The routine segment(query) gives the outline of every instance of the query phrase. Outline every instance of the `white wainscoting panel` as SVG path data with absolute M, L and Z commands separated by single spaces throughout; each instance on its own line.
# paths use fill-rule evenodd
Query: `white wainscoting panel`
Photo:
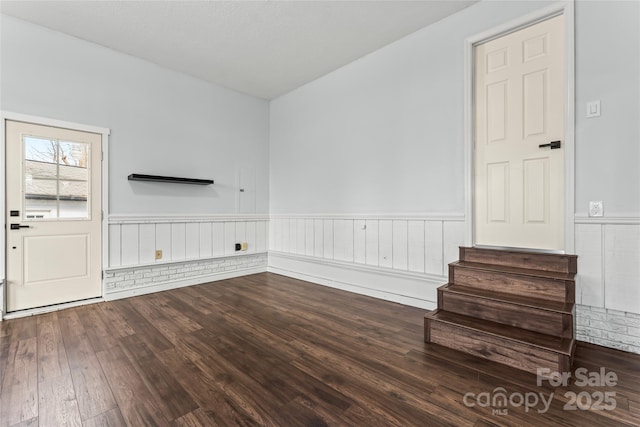
M 415 272 L 425 272 L 425 221 L 410 220 L 412 221 L 408 221 L 408 270 Z
M 365 252 L 366 264 L 372 266 L 379 266 L 379 221 L 367 219 L 365 222 L 366 227 L 365 238 L 366 240 L 365 245 L 366 247 Z
M 313 219 L 314 243 L 313 257 L 324 258 L 324 221 L 321 219 Z M 277 232 L 277 230 L 272 227 L 270 228 Z
M 378 243 L 379 259 L 378 264 L 380 267 L 393 268 L 393 220 L 380 220 L 378 223 Z
M 313 219 L 304 219 L 305 241 L 305 254 L 308 256 L 313 256 L 315 247 L 315 241 L 314 243 L 315 236 L 314 227 L 314 223 Z
M 268 242 L 268 219 L 264 216 L 240 218 L 224 217 L 157 217 L 135 215 L 110 218 L 109 231 L 109 268 L 129 267 L 222 257 L 226 256 L 262 253 L 267 252 Z M 247 252 L 235 252 L 235 243 L 247 242 Z M 155 260 L 155 250 L 162 250 L 162 259 Z
M 392 229 L 392 268 L 399 270 L 408 270 L 408 221 L 404 220 L 393 220 Z
M 226 256 L 231 255 L 235 253 L 235 246 L 234 246 L 236 242 L 235 238 L 236 234 L 236 222 L 224 222 L 224 255 Z
M 446 262 L 457 260 L 459 246 L 464 244 L 464 217 L 460 215 L 425 217 L 405 217 L 390 215 L 352 215 L 273 215 L 270 222 L 270 265 L 273 271 L 305 277 L 309 280 L 356 291 L 397 301 L 403 300 L 415 305 L 432 307 L 436 301 L 435 284 L 445 284 Z M 374 277 L 381 273 L 385 279 L 359 284 L 358 280 Z M 336 274 L 346 269 L 352 272 Z M 424 283 L 427 288 L 421 288 L 419 283 Z M 320 276 L 310 280 L 316 273 Z M 279 243 L 289 241 L 289 245 Z M 304 239 L 299 238 L 304 233 Z
M 329 219 L 325 219 L 323 222 L 323 231 L 324 235 L 323 242 L 323 251 L 325 259 L 334 259 L 334 235 L 333 220 Z M 286 219 L 283 223 L 283 228 L 288 221 Z M 289 252 L 283 249 L 284 252 Z
M 304 219 L 298 219 L 296 226 L 296 240 L 295 245 L 301 253 L 306 253 L 306 227 Z
M 333 221 L 334 234 L 333 239 L 334 246 L 333 250 L 334 254 L 334 259 L 338 261 L 350 262 L 354 262 L 354 247 L 353 224 L 353 220 L 349 219 L 338 219 Z M 301 252 L 295 252 L 299 254 Z
M 109 265 L 122 265 L 121 256 L 121 226 L 116 227 L 108 227 L 109 239 Z
M 172 227 L 170 223 L 159 223 L 155 225 L 155 237 L 156 249 L 162 251 L 162 258 L 155 262 L 161 263 L 165 260 L 172 259 L 171 232 Z M 112 261 L 111 265 L 119 265 Z M 119 227 L 109 227 L 116 229 Z
M 443 224 L 443 257 L 444 255 L 443 264 L 443 274 L 447 274 L 445 266 L 452 262 L 459 260 L 459 247 L 465 245 L 465 226 L 463 222 L 445 221 Z
M 636 225 L 610 224 L 605 226 L 604 241 L 605 289 L 605 308 L 625 312 L 630 312 L 640 314 L 640 226 Z
M 576 302 L 585 306 L 596 307 L 630 313 L 640 314 L 640 218 L 630 216 L 622 218 L 589 218 L 576 216 L 575 224 L 576 253 L 578 257 L 578 273 L 576 285 Z
M 448 273 L 445 267 L 444 260 L 444 246 L 443 223 L 442 221 L 425 221 L 425 273 L 437 275 L 447 275 Z
M 281 236 L 277 236 L 276 239 L 280 240 L 281 244 L 280 246 L 282 251 L 286 252 L 290 252 L 290 243 L 291 225 L 291 221 L 288 219 L 282 223 L 282 232 Z
M 354 257 L 354 263 L 365 264 L 367 263 L 366 256 L 366 237 L 367 233 L 365 220 L 353 220 L 353 235 Z
M 253 252 L 260 253 L 267 252 L 268 246 L 267 248 L 268 237 L 268 233 L 269 229 L 267 221 L 258 221 L 250 223 L 255 226 L 255 251 Z
M 247 244 L 247 248 L 246 253 L 256 253 L 256 222 L 246 222 L 245 225 L 245 238 L 244 240 Z
M 212 257 L 220 257 L 224 256 L 225 251 L 224 228 L 225 227 L 223 222 L 212 222 L 212 238 L 213 250 Z
M 212 223 L 199 223 L 199 256 L 204 258 L 207 257 L 211 257 L 213 252 L 212 229 Z
M 139 265 L 139 224 L 123 224 L 120 231 L 121 235 L 121 244 L 120 248 L 121 258 L 121 265 L 126 266 Z
M 603 233 L 603 227 L 599 224 L 576 224 L 575 229 L 575 250 L 578 257 L 578 274 L 576 278 L 576 303 L 588 306 L 600 307 L 604 307 L 604 288 L 603 241 L 602 237 Z
M 200 224 L 198 223 L 187 223 L 185 226 L 186 239 L 185 244 L 185 259 L 195 259 L 199 258 L 200 250 L 200 244 L 199 240 L 200 232 L 199 228 Z
M 171 244 L 172 260 L 175 261 L 186 260 L 186 250 L 187 240 L 186 227 L 186 223 L 172 223 L 171 226 Z
M 139 229 L 139 263 L 144 264 L 150 264 L 155 262 L 156 239 L 155 234 L 155 224 L 140 224 Z

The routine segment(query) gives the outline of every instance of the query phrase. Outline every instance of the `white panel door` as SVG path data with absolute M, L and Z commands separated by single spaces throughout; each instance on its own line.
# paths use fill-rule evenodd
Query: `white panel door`
M 9 312 L 101 296 L 101 135 L 97 134 L 6 120 L 7 230 L 7 308 Z
M 547 145 L 553 141 L 560 141 L 564 133 L 564 55 L 563 16 L 558 16 L 475 47 L 475 146 L 474 183 L 475 187 L 474 240 L 477 245 L 556 250 L 564 250 L 564 161 L 562 145 L 558 148 Z

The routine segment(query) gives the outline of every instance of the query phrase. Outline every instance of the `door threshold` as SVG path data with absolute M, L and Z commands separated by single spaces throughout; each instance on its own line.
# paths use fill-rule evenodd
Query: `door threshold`
M 103 297 L 95 297 L 97 298 L 92 298 L 81 300 L 65 303 L 56 304 L 52 305 L 34 308 L 15 311 L 13 312 L 5 313 L 0 320 L 8 320 L 53 312 L 69 308 L 92 304 L 105 301 Z

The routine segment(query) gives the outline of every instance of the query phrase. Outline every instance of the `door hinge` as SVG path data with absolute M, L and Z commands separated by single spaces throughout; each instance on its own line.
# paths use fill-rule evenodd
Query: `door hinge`
M 101 274 L 101 278 L 104 279 L 104 271 L 102 271 Z
M 104 159 L 104 152 L 101 151 L 101 161 L 105 160 Z
M 104 211 L 101 211 L 101 220 L 104 220 Z

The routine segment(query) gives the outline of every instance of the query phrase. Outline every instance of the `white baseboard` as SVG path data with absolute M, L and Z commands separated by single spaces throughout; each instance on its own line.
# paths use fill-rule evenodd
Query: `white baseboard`
M 290 277 L 326 286 L 373 297 L 406 305 L 432 310 L 437 306 L 437 288 L 447 282 L 445 277 L 424 275 L 350 264 L 315 258 L 269 252 L 268 271 Z
M 111 291 L 105 294 L 104 301 L 110 301 L 130 297 L 174 289 L 216 281 L 254 274 L 266 272 L 267 270 L 266 266 L 262 266 L 245 269 L 241 269 L 213 274 L 205 276 L 200 276 L 187 279 L 161 283 L 142 287 L 126 289 L 120 289 Z

